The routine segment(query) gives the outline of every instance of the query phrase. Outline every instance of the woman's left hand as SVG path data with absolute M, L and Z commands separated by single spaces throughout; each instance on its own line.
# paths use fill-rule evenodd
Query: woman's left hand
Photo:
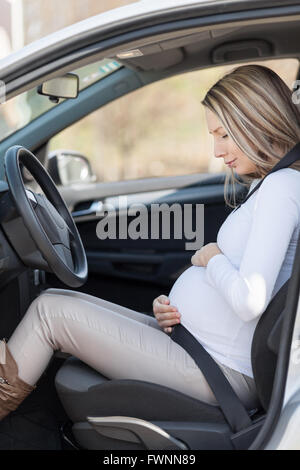
M 218 254 L 222 254 L 222 252 L 219 248 L 217 244 L 218 243 L 209 243 L 201 248 L 200 250 L 197 250 L 191 259 L 192 264 L 196 266 L 201 266 L 206 267 L 210 259 L 214 256 Z

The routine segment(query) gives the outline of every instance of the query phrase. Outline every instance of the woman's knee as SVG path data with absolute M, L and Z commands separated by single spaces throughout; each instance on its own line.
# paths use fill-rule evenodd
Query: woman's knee
M 26 316 L 31 318 L 31 321 L 35 323 L 39 323 L 46 320 L 54 309 L 59 305 L 59 301 L 57 298 L 55 299 L 53 294 L 49 295 L 48 289 L 33 300 L 30 305 L 26 313 Z
M 61 321 L 76 320 L 83 323 L 87 321 L 86 319 L 87 315 L 86 313 L 87 307 L 91 304 L 87 304 L 80 299 L 70 296 L 63 295 L 52 292 L 50 294 L 47 289 L 35 299 L 31 304 L 26 314 L 26 315 L 31 316 L 32 319 L 50 326 L 55 327 L 55 323 L 61 323 Z
M 49 344 L 53 350 L 59 349 L 57 335 L 58 330 L 61 325 L 61 320 L 64 316 L 64 306 L 57 295 L 50 294 L 45 291 L 32 301 L 23 320 L 26 328 L 28 331 L 28 327 L 37 332 L 40 337 L 44 339 L 45 343 Z
M 40 296 L 44 294 L 59 295 L 68 295 L 70 296 L 78 294 L 77 292 L 72 290 L 66 289 L 50 288 L 48 288 L 44 290 Z

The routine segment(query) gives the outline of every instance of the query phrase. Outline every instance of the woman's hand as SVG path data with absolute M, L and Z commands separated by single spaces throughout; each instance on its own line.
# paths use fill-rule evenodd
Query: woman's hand
M 161 295 L 153 300 L 153 311 L 154 315 L 157 320 L 160 327 L 167 333 L 172 333 L 172 326 L 180 322 L 180 315 L 176 307 L 170 305 L 170 299 L 165 295 Z
M 201 248 L 200 250 L 197 250 L 191 259 L 192 264 L 196 266 L 201 266 L 206 267 L 210 259 L 214 256 L 218 254 L 222 254 L 222 253 L 217 244 L 218 243 L 209 243 Z

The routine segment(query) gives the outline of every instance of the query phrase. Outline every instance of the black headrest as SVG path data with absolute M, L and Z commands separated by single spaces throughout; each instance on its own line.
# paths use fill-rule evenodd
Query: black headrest
M 259 399 L 264 409 L 267 410 L 270 402 L 274 378 L 276 367 L 278 350 L 280 338 L 283 314 L 286 302 L 289 280 L 287 280 L 272 299 L 267 308 L 260 318 L 255 330 L 252 343 L 251 356 L 254 378 Z

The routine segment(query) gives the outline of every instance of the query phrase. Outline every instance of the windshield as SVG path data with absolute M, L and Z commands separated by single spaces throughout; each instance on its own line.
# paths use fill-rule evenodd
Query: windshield
M 21 94 L 0 105 L 0 141 L 7 137 L 16 131 L 22 128 L 41 115 L 64 101 L 62 98 L 59 103 L 54 103 L 50 101 L 48 97 L 37 93 L 37 87 Z M 79 76 L 79 89 L 80 91 L 95 83 L 119 69 L 123 65 L 115 60 L 107 59 L 102 60 L 72 71 Z

